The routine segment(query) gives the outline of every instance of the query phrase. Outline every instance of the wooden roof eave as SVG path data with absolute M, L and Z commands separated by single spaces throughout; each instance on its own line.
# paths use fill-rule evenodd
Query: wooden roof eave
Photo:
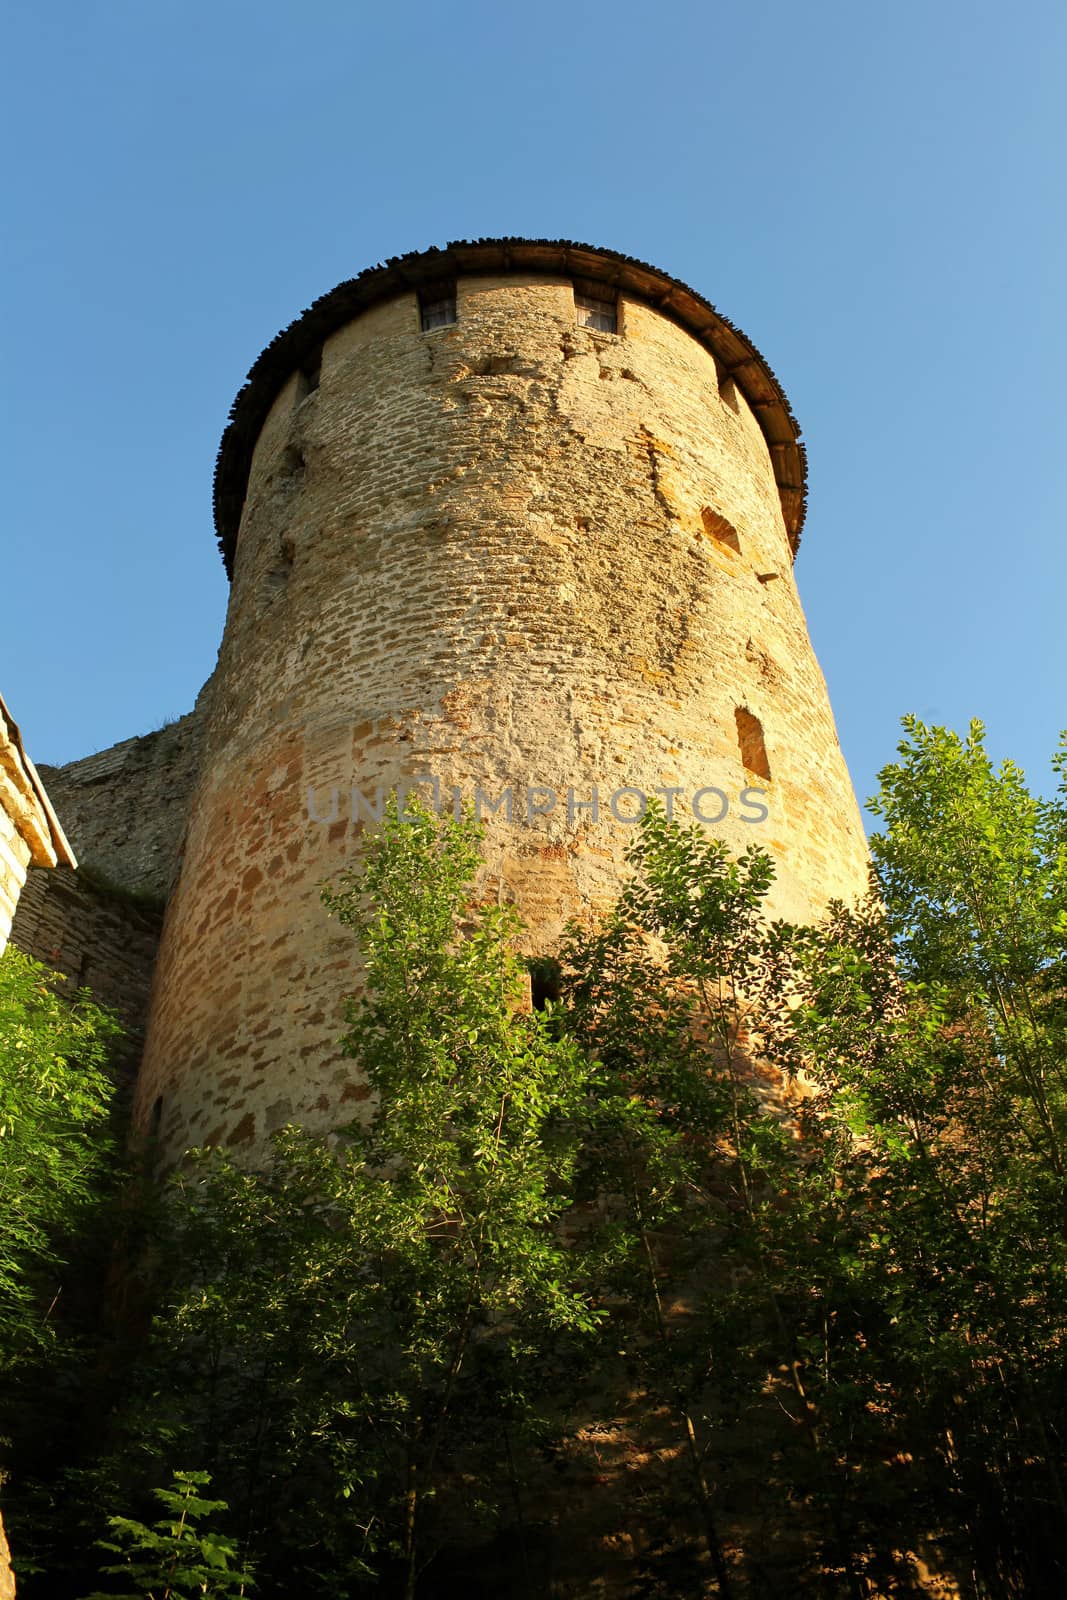
M 791 547 L 796 554 L 806 506 L 806 454 L 789 401 L 770 367 L 747 337 L 697 292 L 650 265 L 615 252 L 575 242 L 508 238 L 457 242 L 391 259 L 341 284 L 320 299 L 270 342 L 253 366 L 233 405 L 220 447 L 215 477 L 215 520 L 226 567 L 230 574 L 252 455 L 259 431 L 280 388 L 322 342 L 332 333 L 374 305 L 441 278 L 524 270 L 600 281 L 655 306 L 704 344 L 750 405 L 768 442 Z

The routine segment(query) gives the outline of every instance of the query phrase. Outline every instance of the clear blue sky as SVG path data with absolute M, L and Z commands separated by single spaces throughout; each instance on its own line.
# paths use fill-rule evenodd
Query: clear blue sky
M 16 1 L 7 18 L 8 246 L 5 263 L 7 539 L 0 685 L 37 761 L 62 763 L 187 711 L 214 662 L 228 594 L 209 514 L 213 459 L 232 399 L 259 350 L 319 293 L 384 257 L 456 238 L 506 234 L 578 238 L 645 258 L 696 287 L 750 334 L 782 379 L 807 438 L 813 492 L 797 575 L 860 799 L 896 746 L 904 711 L 961 728 L 972 715 L 986 720 L 994 753 L 1018 758 L 1040 789 L 1065 708 L 1065 515 L 1067 10 L 1055 3 L 740 4 L 485 3 L 364 5 L 328 0 L 142 0 Z

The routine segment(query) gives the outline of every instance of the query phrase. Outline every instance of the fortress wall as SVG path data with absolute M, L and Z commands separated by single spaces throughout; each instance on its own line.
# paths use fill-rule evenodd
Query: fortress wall
M 144 1122 L 159 1108 L 165 1144 L 258 1140 L 288 1119 L 330 1127 L 353 1113 L 366 1093 L 337 1049 L 343 994 L 356 980 L 352 936 L 325 918 L 317 886 L 355 861 L 366 822 L 354 817 L 351 796 L 430 772 L 444 792 L 514 794 L 515 816 L 490 821 L 485 892 L 516 901 L 529 927 L 528 949 L 549 951 L 569 915 L 606 909 L 620 885 L 630 830 L 608 814 L 606 800 L 619 786 L 679 788 L 678 815 L 689 819 L 693 794 L 714 785 L 728 797 L 729 813 L 712 829 L 737 850 L 756 840 L 776 857 L 775 913 L 806 919 L 833 897 L 854 898 L 866 887 L 866 845 L 820 672 L 808 640 L 768 447 L 757 418 L 703 345 L 661 311 L 624 296 L 618 335 L 577 327 L 570 280 L 516 272 L 459 279 L 457 324 L 421 334 L 414 292 L 383 302 L 326 339 L 319 386 L 306 396 L 296 375 L 280 389 L 255 450 L 239 537 L 231 598 L 180 879 L 168 910 L 136 1113 Z M 560 796 L 551 814 L 524 820 L 529 785 Z M 752 786 L 765 791 L 766 822 L 748 822 L 738 795 Z M 566 793 L 587 804 L 596 786 L 603 811 L 567 810 Z
M 165 899 L 176 873 L 179 850 L 199 765 L 203 718 L 195 711 L 153 733 L 125 740 L 103 751 L 59 767 L 41 766 L 41 774 L 80 864 L 95 869 L 123 889 Z
M 95 1000 L 116 1013 L 129 1035 L 120 1057 L 134 1068 L 140 1059 L 147 1017 L 153 968 L 158 948 L 162 919 L 162 911 L 97 886 L 77 871 L 61 865 L 53 869 L 31 867 L 13 921 L 12 944 L 69 980 L 70 988 L 89 987 Z
M 130 1035 L 123 1056 L 134 1066 L 140 1058 L 165 900 L 176 875 L 190 800 L 199 764 L 202 718 L 196 711 L 157 732 L 129 740 L 65 766 L 40 768 L 55 808 L 80 863 L 77 870 L 62 866 L 49 870 L 31 867 L 14 918 L 10 937 L 17 947 L 70 980 L 72 987 L 87 986 L 99 1002 L 115 1010 Z

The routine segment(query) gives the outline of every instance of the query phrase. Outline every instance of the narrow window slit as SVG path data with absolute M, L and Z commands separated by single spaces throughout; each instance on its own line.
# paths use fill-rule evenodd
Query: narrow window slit
M 306 463 L 303 453 L 296 445 L 286 445 L 279 458 L 276 476 L 282 486 L 288 488 L 298 482 L 304 475 Z
M 260 598 L 262 604 L 269 607 L 272 602 L 287 586 L 292 573 L 295 555 L 295 544 L 291 533 L 287 532 L 282 533 L 278 541 L 274 562 L 265 574 L 261 585 Z
M 715 357 L 715 367 L 718 392 L 720 401 L 732 410 L 736 415 L 740 410 L 736 383 L 730 371 L 723 366 L 719 360 Z
M 298 404 L 319 388 L 321 378 L 322 348 L 321 344 L 307 357 L 298 370 L 297 400 Z
M 746 708 L 738 707 L 735 711 L 737 734 L 742 765 L 746 770 L 767 781 L 771 781 L 771 771 L 767 755 L 762 725 L 759 719 Z
M 706 506 L 701 509 L 701 517 L 705 533 L 719 543 L 726 546 L 738 554 L 742 553 L 738 532 L 727 519 L 710 507 Z
M 539 957 L 528 960 L 531 1002 L 534 1011 L 543 1011 L 550 1002 L 559 1002 L 561 991 L 561 976 L 559 962 L 549 957 Z

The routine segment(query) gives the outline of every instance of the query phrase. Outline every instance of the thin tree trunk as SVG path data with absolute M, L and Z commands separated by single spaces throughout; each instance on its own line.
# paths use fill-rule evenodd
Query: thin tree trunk
M 699 979 L 699 990 L 712 1030 L 717 1033 L 720 1047 L 725 1056 L 730 1093 L 736 1167 L 745 1211 L 765 1292 L 776 1322 L 793 1389 L 801 1410 L 802 1426 L 817 1461 L 825 1464 L 825 1455 L 819 1433 L 817 1408 L 807 1394 L 795 1348 L 795 1342 L 787 1326 L 779 1298 L 766 1271 L 748 1171 L 744 1158 L 739 1099 L 739 1083 L 735 1058 L 735 1042 L 743 1020 L 738 1000 L 738 984 L 732 976 L 727 979 L 729 998 L 724 994 L 723 977 L 719 975 L 717 997 L 713 999 L 704 978 Z M 827 1506 L 834 1550 L 845 1571 L 851 1600 L 864 1600 L 870 1587 L 857 1571 L 843 1517 L 843 1497 L 847 1490 L 847 1481 L 839 1476 L 842 1503 Z
M 412 1440 L 408 1453 L 404 1503 L 404 1549 L 405 1565 L 403 1594 L 404 1600 L 415 1600 L 417 1577 L 416 1552 L 416 1526 L 418 1502 L 418 1491 L 416 1453 L 416 1440 Z
M 525 1526 L 521 1492 L 514 1461 L 509 1431 L 506 1423 L 502 1421 L 502 1430 L 505 1447 L 509 1481 L 513 1500 L 524 1584 L 527 1594 L 533 1595 L 533 1586 L 529 1568 Z
M 712 1499 L 705 1474 L 691 1414 L 679 1390 L 676 1394 L 676 1402 L 685 1432 L 688 1458 L 702 1518 L 705 1538 L 719 1590 L 724 1600 L 732 1600 L 733 1591 L 722 1545 L 718 1533 L 712 1508 Z M 640 1223 L 640 1205 L 635 1192 L 633 1197 L 640 1228 L 640 1235 L 646 1258 L 659 1338 L 665 1346 L 669 1344 L 669 1335 L 658 1286 L 655 1259 L 646 1229 Z

